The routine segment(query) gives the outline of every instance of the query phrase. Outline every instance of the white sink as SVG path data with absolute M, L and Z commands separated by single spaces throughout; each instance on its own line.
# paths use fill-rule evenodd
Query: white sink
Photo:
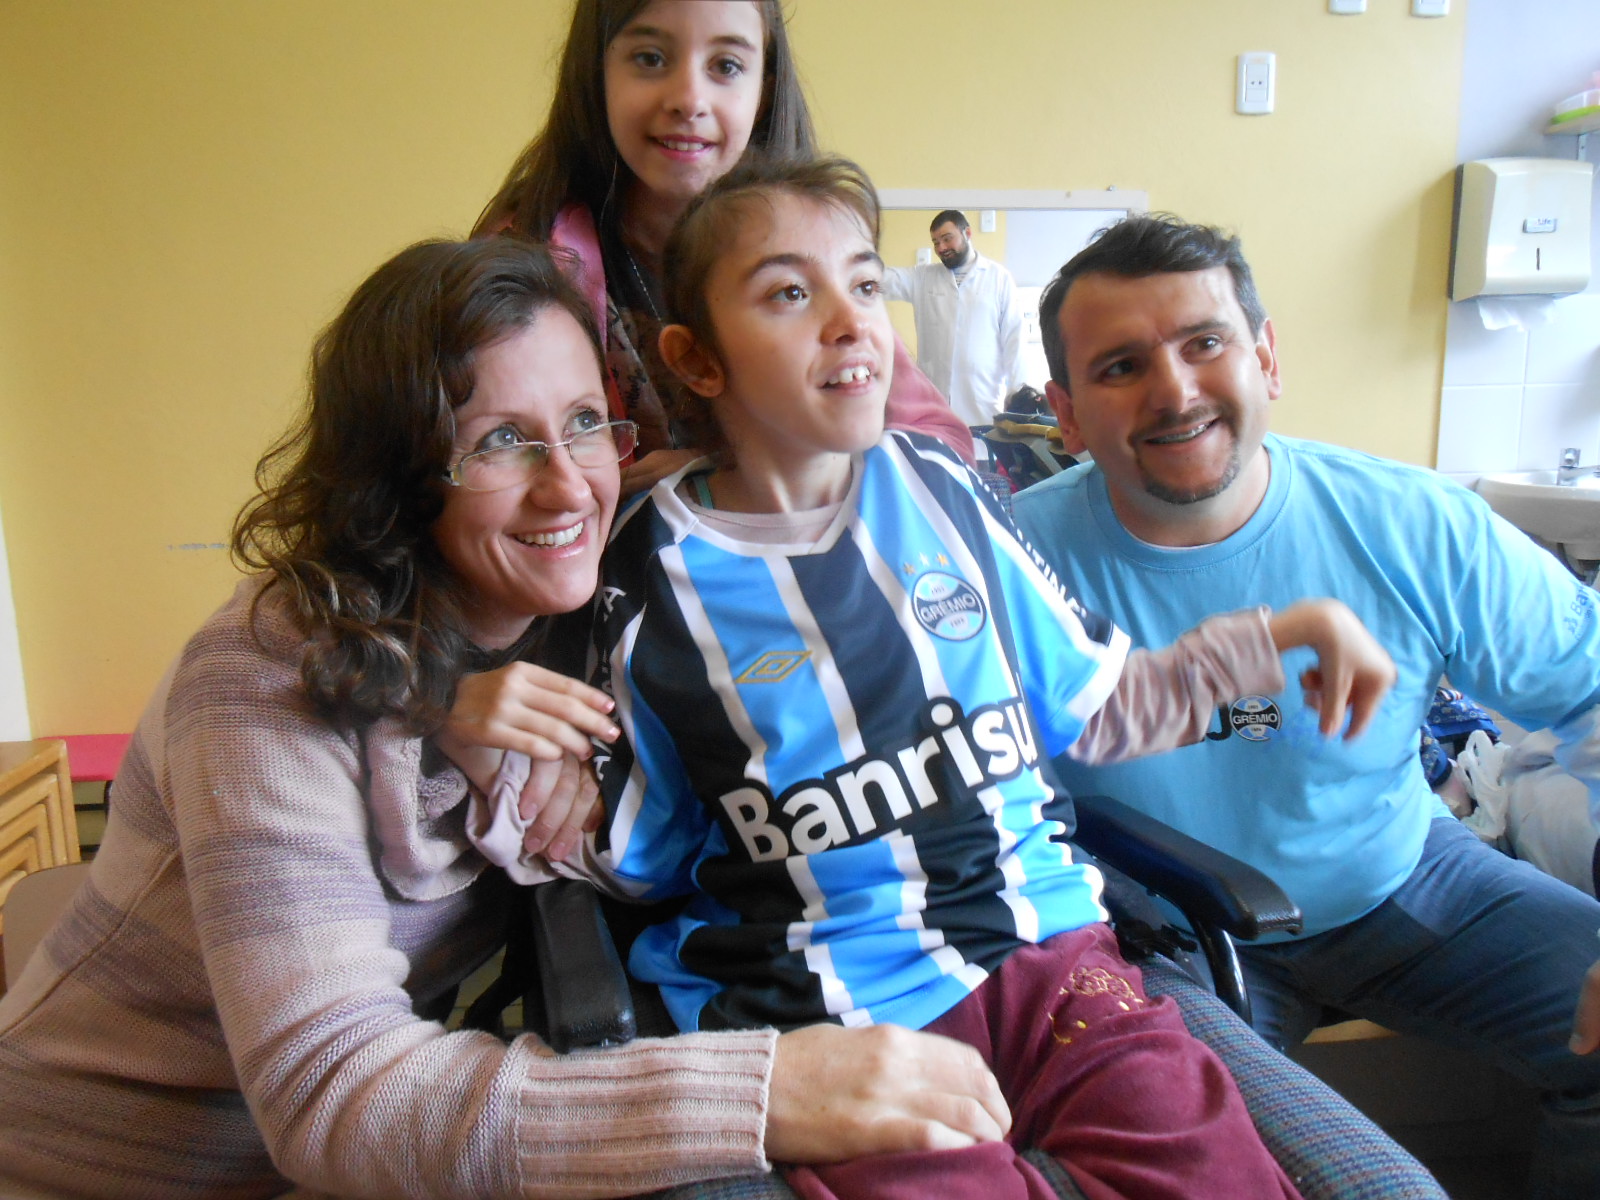
M 1569 558 L 1600 560 L 1600 479 L 1586 467 L 1571 486 L 1556 485 L 1556 471 L 1548 469 L 1490 474 L 1479 479 L 1475 488 L 1491 508 L 1519 528 L 1544 542 L 1564 545 Z

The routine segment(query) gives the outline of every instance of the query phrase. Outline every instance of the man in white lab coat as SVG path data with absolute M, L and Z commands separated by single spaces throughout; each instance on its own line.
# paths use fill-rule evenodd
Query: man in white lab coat
M 885 271 L 884 291 L 887 298 L 910 301 L 914 308 L 918 365 L 948 399 L 956 415 L 971 427 L 991 424 L 1005 397 L 1021 385 L 1022 314 L 1013 277 L 1004 266 L 979 254 L 970 239 L 970 223 L 960 211 L 946 209 L 935 217 L 930 228 L 933 247 L 940 261 L 907 268 L 893 266 Z

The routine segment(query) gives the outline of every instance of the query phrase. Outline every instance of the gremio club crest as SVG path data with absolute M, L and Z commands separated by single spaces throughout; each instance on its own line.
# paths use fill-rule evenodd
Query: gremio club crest
M 1283 716 L 1280 708 L 1270 697 L 1254 695 L 1240 698 L 1219 709 L 1220 728 L 1206 734 L 1207 740 L 1224 740 L 1232 735 L 1253 743 L 1269 741 L 1283 727 Z

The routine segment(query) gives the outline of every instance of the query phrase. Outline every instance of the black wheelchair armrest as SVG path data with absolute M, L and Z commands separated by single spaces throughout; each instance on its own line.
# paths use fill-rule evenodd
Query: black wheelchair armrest
M 1247 1017 L 1248 1003 L 1229 936 L 1252 940 L 1271 931 L 1299 932 L 1303 921 L 1299 910 L 1278 885 L 1261 872 L 1107 796 L 1074 797 L 1078 828 L 1071 839 L 1092 855 L 1180 909 L 1189 920 L 1209 959 L 1219 997 Z M 529 888 L 534 967 L 524 1001 L 524 1018 L 558 1052 L 627 1042 L 636 1035 L 637 1021 L 627 979 L 594 887 L 577 880 L 561 880 Z
M 590 884 L 575 880 L 560 880 L 532 887 L 531 919 L 535 970 L 524 998 L 525 1020 L 532 1024 L 530 1014 L 542 1011 L 545 1020 L 538 1025 L 548 1044 L 560 1054 L 576 1049 L 628 1043 L 636 1034 L 636 1018 L 627 978 L 601 910 L 598 893 Z
M 1301 911 L 1274 881 L 1258 870 L 1107 796 L 1074 796 L 1078 827 L 1070 839 L 1102 862 L 1178 908 L 1185 916 L 1205 955 L 1218 997 L 1248 1022 L 1251 1014 L 1242 971 L 1232 939 L 1254 940 L 1269 932 L 1299 933 L 1303 923 Z
M 1274 881 L 1260 871 L 1114 799 L 1104 796 L 1073 796 L 1078 822 L 1072 841 L 1178 907 L 1187 916 L 1249 941 L 1269 932 L 1299 933 L 1303 923 L 1300 910 Z

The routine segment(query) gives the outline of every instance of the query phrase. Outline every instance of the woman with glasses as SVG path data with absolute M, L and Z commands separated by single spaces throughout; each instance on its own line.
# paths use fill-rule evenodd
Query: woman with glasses
M 147 708 L 117 781 L 117 805 L 87 881 L 0 1004 L 0 1194 L 8 1197 L 429 1197 L 614 1196 L 767 1167 L 769 1159 L 814 1161 L 994 1138 L 1007 1118 L 991 1076 L 965 1046 L 889 1028 L 693 1034 L 559 1059 L 534 1039 L 448 1031 L 434 1019 L 460 981 L 498 949 L 509 885 L 468 843 L 469 784 L 436 739 L 464 672 L 491 669 L 528 652 L 545 618 L 589 601 L 635 428 L 609 418 L 591 309 L 544 249 L 510 238 L 412 246 L 367 279 L 315 345 L 308 411 L 258 467 L 259 494 L 242 512 L 232 537 L 236 559 L 255 571 L 189 642 Z M 574 764 L 613 732 L 607 699 L 587 686 L 529 667 L 521 678 L 545 760 Z M 584 788 L 568 770 L 558 782 L 588 811 Z

